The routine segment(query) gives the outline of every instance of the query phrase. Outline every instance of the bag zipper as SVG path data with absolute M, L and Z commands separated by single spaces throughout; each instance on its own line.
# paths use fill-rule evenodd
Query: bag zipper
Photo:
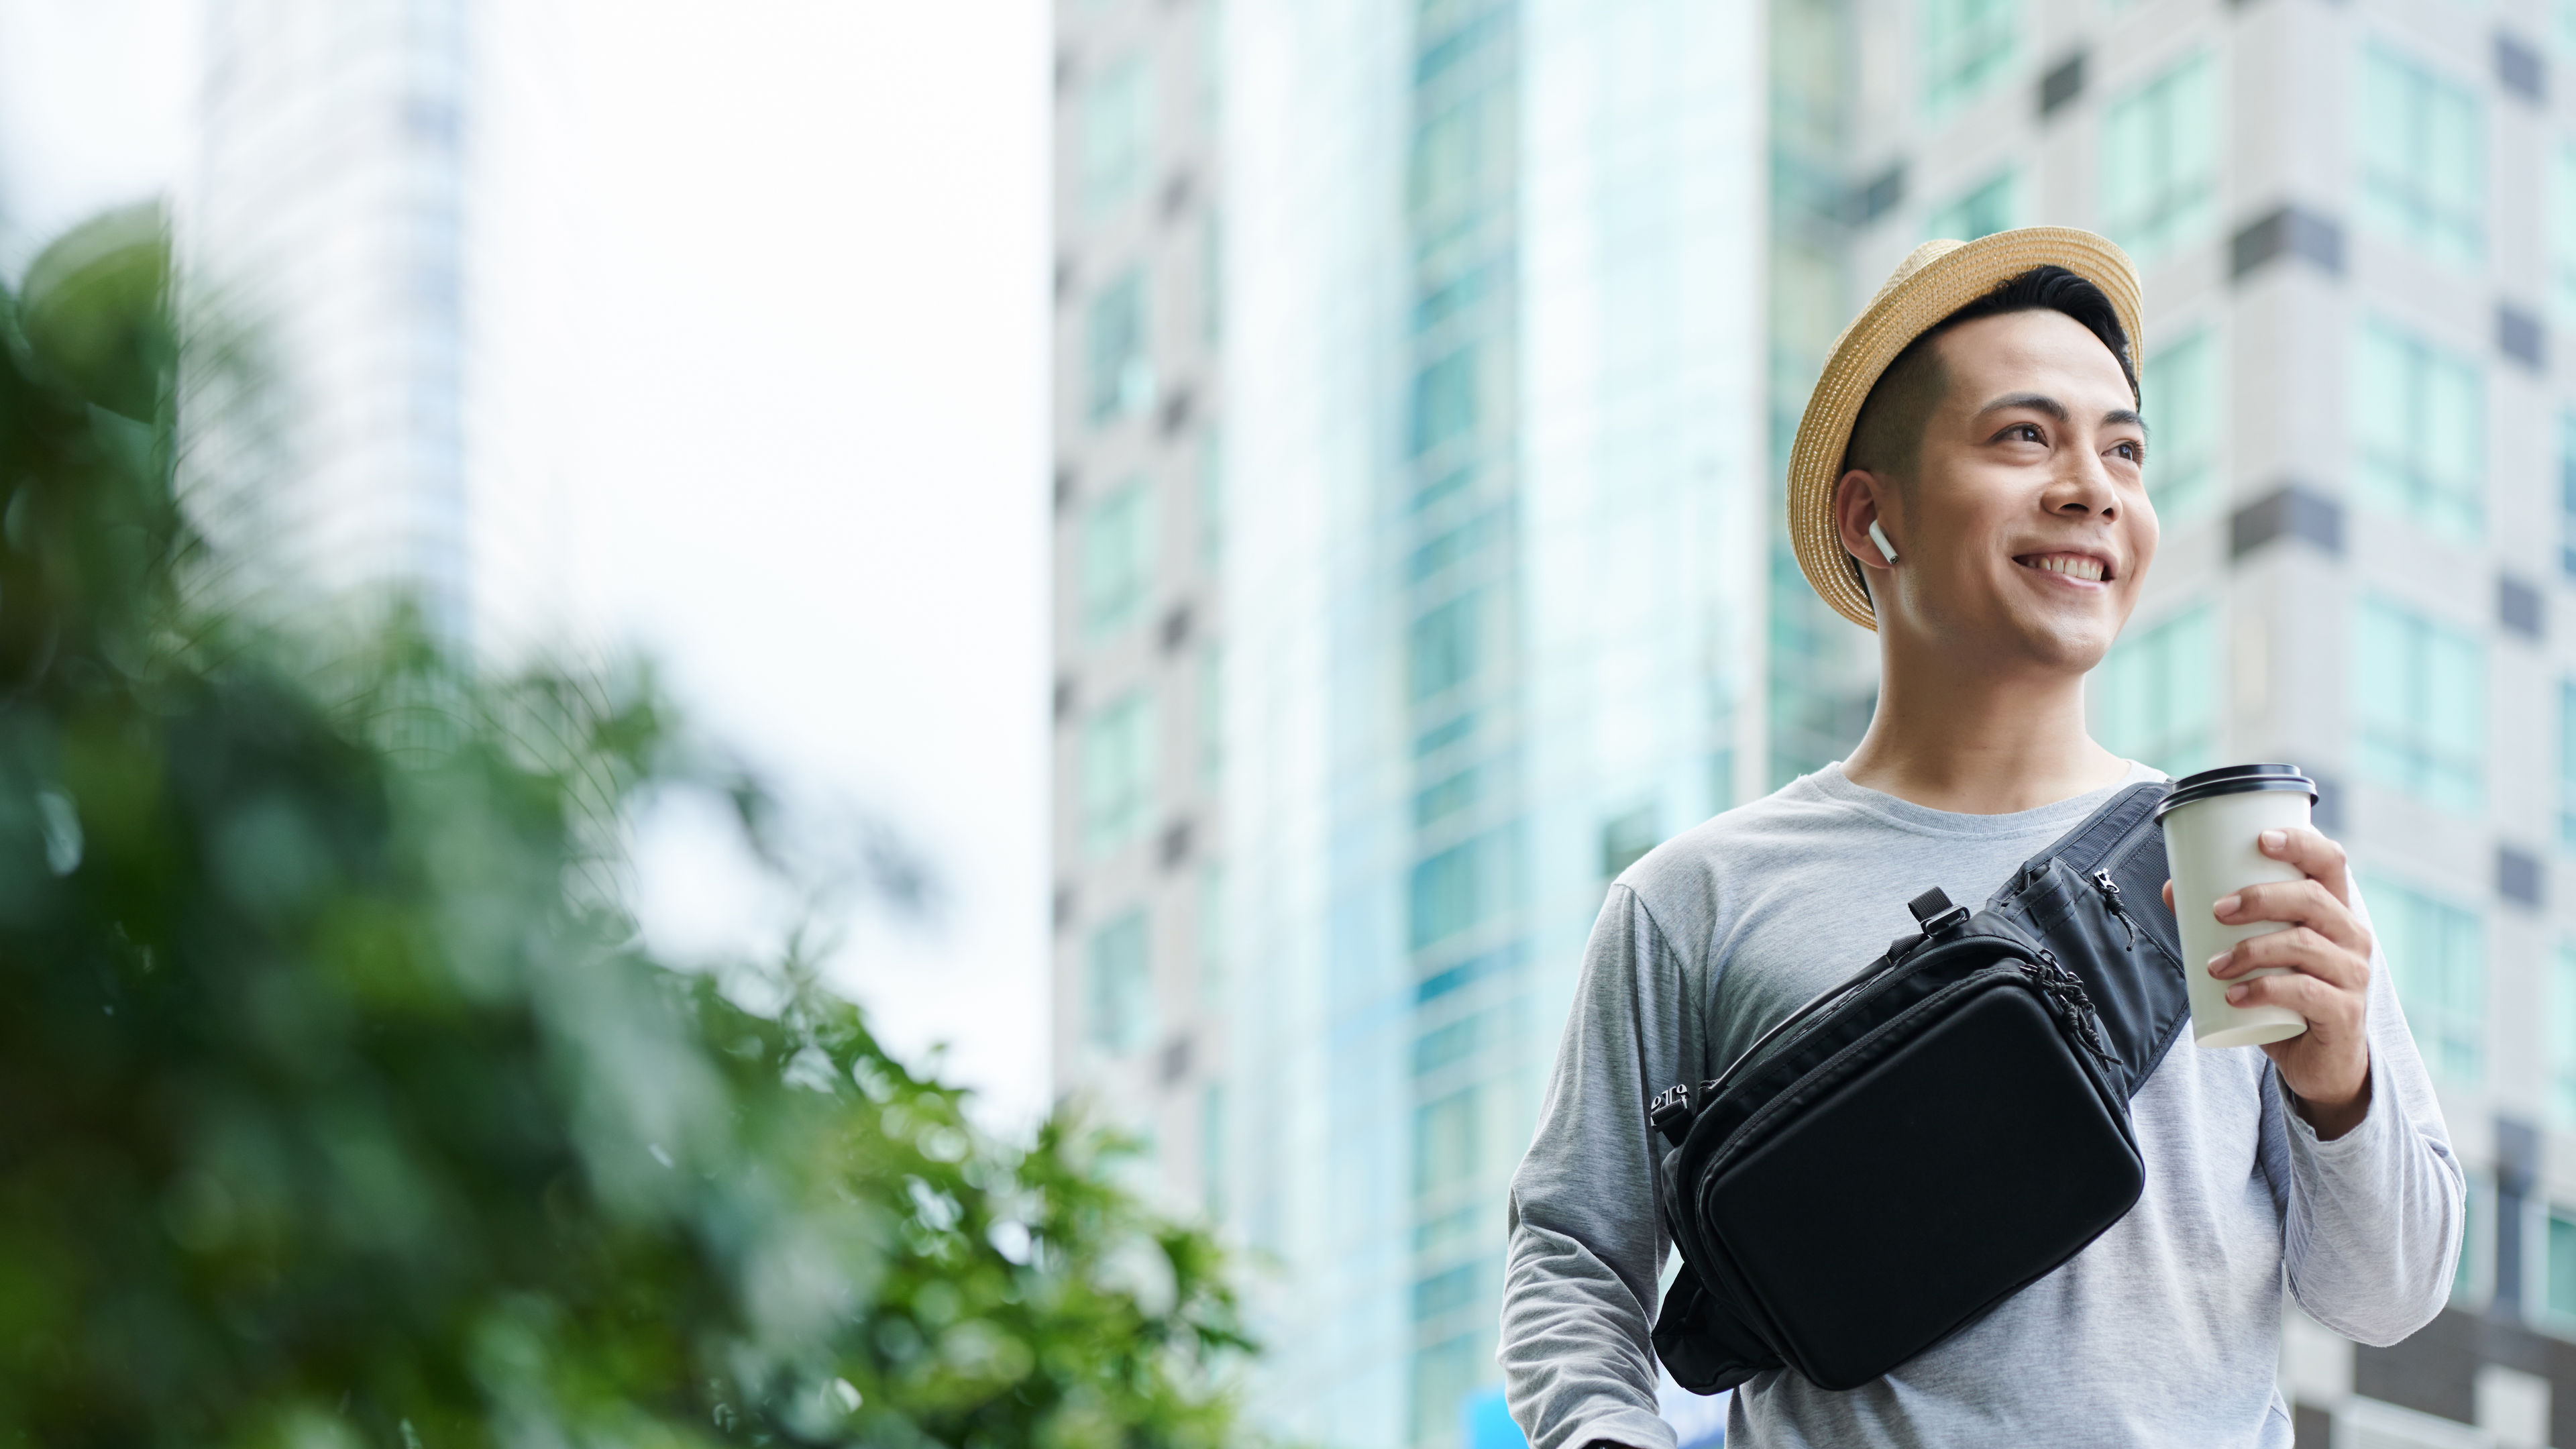
M 2037 951 L 2037 962 L 2024 963 L 2021 968 L 2064 1028 L 2108 1071 L 2120 1066 L 2118 1058 L 2108 1049 L 2099 1032 L 2098 1015 L 2079 977 L 2065 966 L 2044 946 Z M 2117 886 L 2110 887 L 2116 899 Z
M 2121 889 L 2106 868 L 2097 868 L 2091 874 L 2090 879 L 2102 896 L 2109 913 L 2121 923 L 2126 939 L 2123 949 L 2133 951 L 2137 937 L 2136 925 L 2124 906 Z

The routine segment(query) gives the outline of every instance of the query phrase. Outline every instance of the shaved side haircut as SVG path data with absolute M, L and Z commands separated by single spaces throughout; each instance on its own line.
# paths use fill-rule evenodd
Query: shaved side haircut
M 2057 310 L 2086 327 L 2113 353 L 2135 401 L 2140 399 L 2139 383 L 2128 355 L 2126 334 L 2109 299 L 2091 282 L 2064 268 L 2044 265 L 2008 279 L 1986 295 L 1957 310 L 1915 339 L 1883 372 L 1858 412 L 1843 462 L 1843 472 L 1859 469 L 1892 479 L 1900 489 L 1909 489 L 1915 478 L 1922 442 L 1931 414 L 1944 397 L 1949 383 L 1934 340 L 1952 327 L 1978 318 L 2035 310 Z

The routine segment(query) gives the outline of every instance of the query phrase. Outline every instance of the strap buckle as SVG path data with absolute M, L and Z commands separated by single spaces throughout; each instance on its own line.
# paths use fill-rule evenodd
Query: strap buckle
M 1964 924 L 1971 914 L 1967 908 L 1953 904 L 1942 889 L 1935 887 L 1921 894 L 1908 903 L 1908 908 L 1927 938 L 1940 936 Z

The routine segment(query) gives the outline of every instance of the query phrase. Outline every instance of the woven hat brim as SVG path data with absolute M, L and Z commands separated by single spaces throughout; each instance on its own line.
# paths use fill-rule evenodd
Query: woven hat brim
M 2107 238 L 2072 227 L 2030 227 L 1995 233 L 1941 252 L 1891 280 L 1836 340 L 1806 406 L 1790 457 L 1787 480 L 1787 522 L 1794 550 L 1810 585 L 1837 613 L 1875 631 L 1874 615 L 1858 563 L 1844 550 L 1831 502 L 1857 413 L 1884 371 L 1909 344 L 1957 310 L 2025 271 L 2055 265 L 2093 282 L 2110 301 L 2126 334 L 2131 372 L 2140 366 L 2142 347 L 2142 293 L 2134 266 L 2124 252 Z

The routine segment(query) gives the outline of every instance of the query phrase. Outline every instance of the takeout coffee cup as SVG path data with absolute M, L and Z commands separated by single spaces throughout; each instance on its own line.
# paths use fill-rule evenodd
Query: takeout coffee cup
M 2257 839 L 2265 831 L 2307 826 L 2316 784 L 2291 764 L 2248 764 L 2210 770 L 2181 779 L 2156 810 L 2165 838 L 2195 1042 L 2204 1048 L 2262 1045 L 2305 1032 L 2308 1022 L 2294 1011 L 2277 1005 L 2233 1006 L 2224 997 L 2234 982 L 2289 969 L 2273 966 L 2222 981 L 2209 974 L 2208 961 L 2245 939 L 2286 928 L 2286 923 L 2269 921 L 2230 925 L 2215 919 L 2215 902 L 2251 884 L 2303 879 L 2300 869 L 2262 854 Z

